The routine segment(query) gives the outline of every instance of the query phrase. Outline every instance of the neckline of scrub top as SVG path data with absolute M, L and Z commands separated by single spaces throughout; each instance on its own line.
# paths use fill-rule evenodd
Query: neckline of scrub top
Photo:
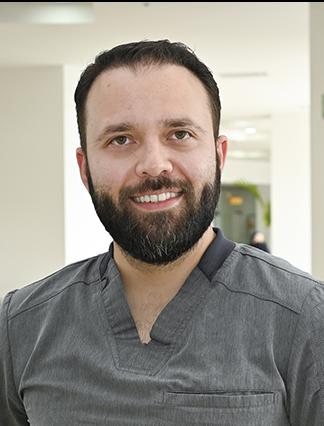
M 141 343 L 136 326 L 129 307 L 118 268 L 113 258 L 113 248 L 111 243 L 109 254 L 108 266 L 106 270 L 106 283 L 102 292 L 102 296 L 106 314 L 108 330 L 107 336 L 110 343 L 117 368 L 138 373 L 143 373 L 151 375 L 156 374 L 169 358 L 173 352 L 175 346 L 180 345 L 185 335 L 185 330 L 188 323 L 192 318 L 194 313 L 206 298 L 213 287 L 211 280 L 235 246 L 233 242 L 226 239 L 220 229 L 215 228 L 216 237 L 205 252 L 197 267 L 193 270 L 179 291 L 163 309 L 155 321 L 150 333 L 151 341 L 147 344 Z

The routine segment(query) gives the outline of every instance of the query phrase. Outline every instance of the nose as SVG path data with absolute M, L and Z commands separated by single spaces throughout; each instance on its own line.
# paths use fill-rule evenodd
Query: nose
M 173 171 L 173 166 L 171 161 L 169 157 L 168 149 L 162 145 L 159 141 L 149 141 L 143 148 L 140 152 L 138 161 L 136 167 L 136 174 L 140 177 L 148 177 L 146 176 L 157 177 L 163 174 L 169 174 Z

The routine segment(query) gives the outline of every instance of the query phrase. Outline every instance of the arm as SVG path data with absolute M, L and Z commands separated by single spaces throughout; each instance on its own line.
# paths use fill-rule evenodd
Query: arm
M 290 416 L 291 425 L 296 426 L 324 426 L 324 286 L 320 285 L 313 289 L 305 302 L 297 324 L 291 351 L 288 369 L 287 387 L 288 393 L 288 409 Z
M 14 382 L 12 361 L 11 357 L 10 344 L 8 330 L 8 311 L 11 298 L 14 293 L 9 293 L 3 301 L 0 307 L 0 425 L 11 426 L 24 426 L 29 425 L 27 418 L 21 399 L 20 399 Z

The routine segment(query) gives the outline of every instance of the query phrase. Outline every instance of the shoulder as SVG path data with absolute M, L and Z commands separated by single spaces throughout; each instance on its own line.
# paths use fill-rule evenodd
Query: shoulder
M 219 272 L 214 278 L 222 283 L 231 291 L 239 292 L 272 302 L 276 303 L 297 313 L 301 313 L 307 299 L 307 305 L 311 304 L 315 305 L 324 302 L 324 284 L 308 273 L 301 270 L 295 267 L 285 260 L 250 246 L 242 244 L 236 244 L 234 249 L 228 257 Z
M 105 253 L 100 255 L 71 264 L 40 280 L 21 288 L 8 293 L 4 299 L 3 303 L 7 308 L 8 319 L 12 318 L 43 303 L 55 298 L 69 289 L 77 289 L 96 283 L 102 279 L 102 265 L 107 263 L 109 253 Z

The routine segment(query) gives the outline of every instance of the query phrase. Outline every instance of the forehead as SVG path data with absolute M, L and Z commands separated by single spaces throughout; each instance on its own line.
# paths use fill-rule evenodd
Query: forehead
M 91 125 L 100 126 L 100 121 L 108 119 L 112 121 L 127 120 L 141 121 L 145 118 L 149 120 L 155 118 L 170 118 L 175 115 L 193 115 L 196 119 L 212 121 L 210 104 L 207 92 L 201 81 L 185 67 L 171 64 L 140 66 L 135 68 L 121 67 L 108 70 L 99 75 L 90 89 L 86 104 L 86 112 L 87 130 L 91 130 Z

